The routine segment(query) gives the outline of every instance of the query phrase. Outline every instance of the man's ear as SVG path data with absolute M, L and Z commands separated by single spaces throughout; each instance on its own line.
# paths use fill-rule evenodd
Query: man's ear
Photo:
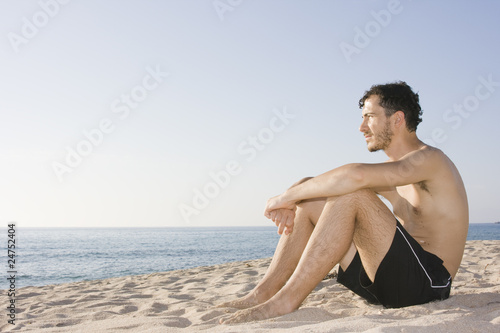
M 405 117 L 405 115 L 403 111 L 396 111 L 393 115 L 394 120 L 394 125 L 397 127 L 406 126 Z

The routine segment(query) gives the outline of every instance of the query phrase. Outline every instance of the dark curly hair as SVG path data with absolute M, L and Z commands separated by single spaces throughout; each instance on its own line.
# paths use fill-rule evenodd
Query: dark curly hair
M 422 120 L 422 110 L 419 104 L 419 94 L 413 92 L 411 87 L 405 81 L 397 81 L 397 82 L 380 85 L 374 85 L 369 89 L 359 101 L 359 107 L 363 108 L 365 101 L 373 95 L 379 96 L 380 104 L 385 110 L 386 116 L 389 117 L 397 111 L 401 111 L 405 113 L 406 126 L 409 131 L 412 132 L 416 131 L 417 126 Z

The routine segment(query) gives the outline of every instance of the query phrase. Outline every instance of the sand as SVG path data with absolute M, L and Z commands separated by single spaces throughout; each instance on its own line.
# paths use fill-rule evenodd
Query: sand
M 466 246 L 464 260 L 453 284 L 451 296 L 448 300 L 399 309 L 386 309 L 381 306 L 370 305 L 332 279 L 323 280 L 304 302 L 300 309 L 288 315 L 264 321 L 233 325 L 218 325 L 220 318 L 236 310 L 215 308 L 216 304 L 242 296 L 252 289 L 264 274 L 271 259 L 263 259 L 160 273 L 37 287 L 20 288 L 18 292 L 16 325 L 7 324 L 7 315 L 1 316 L 0 331 L 45 332 L 192 332 L 201 331 L 224 332 L 451 332 L 500 332 L 500 241 L 469 241 Z

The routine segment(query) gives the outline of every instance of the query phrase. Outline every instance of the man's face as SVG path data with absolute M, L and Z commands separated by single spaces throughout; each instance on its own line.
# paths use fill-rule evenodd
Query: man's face
M 379 105 L 379 98 L 376 94 L 365 100 L 362 112 L 363 121 L 359 129 L 364 135 L 367 143 L 367 147 L 370 152 L 387 149 L 391 142 L 393 133 L 390 127 L 389 118 L 386 117 L 384 108 Z

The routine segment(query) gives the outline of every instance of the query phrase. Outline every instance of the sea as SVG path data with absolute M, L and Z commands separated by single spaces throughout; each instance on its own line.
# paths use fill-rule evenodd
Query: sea
M 138 275 L 204 266 L 271 257 L 279 240 L 275 227 L 208 227 L 204 228 L 20 228 L 15 231 L 15 257 L 8 257 L 7 240 L 13 238 L 5 227 L 0 230 L 0 245 L 3 250 L 0 256 L 4 269 L 0 271 L 0 276 L 5 275 L 0 280 L 0 289 L 8 289 L 9 278 L 13 273 L 16 277 L 15 284 L 16 288 L 28 286 L 39 286 L 133 275 Z M 500 240 L 500 224 L 486 223 L 470 224 L 468 240 Z

